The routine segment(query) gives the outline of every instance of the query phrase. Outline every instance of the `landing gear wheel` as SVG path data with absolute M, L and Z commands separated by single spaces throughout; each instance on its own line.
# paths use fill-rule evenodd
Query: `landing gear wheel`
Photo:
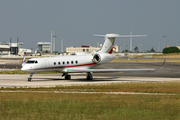
M 31 82 L 32 80 L 32 78 L 28 78 L 28 81 Z
M 28 82 L 31 82 L 32 80 L 33 73 L 32 75 L 31 73 L 29 79 L 28 77 Z
M 71 78 L 71 75 L 65 75 L 65 79 L 68 80 L 72 79 Z
M 86 79 L 88 80 L 92 80 L 93 78 L 92 74 L 89 72 L 88 71 Z

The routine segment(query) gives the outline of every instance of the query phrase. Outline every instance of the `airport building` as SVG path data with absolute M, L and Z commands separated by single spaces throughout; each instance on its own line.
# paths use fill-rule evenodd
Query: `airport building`
M 39 42 L 37 43 L 38 47 L 38 50 L 42 52 L 46 51 L 50 52 L 51 50 L 51 43 L 49 42 Z
M 24 44 L 22 43 L 8 43 L 4 42 L 0 44 L 0 55 L 18 55 L 20 50 L 20 46 Z
M 70 47 L 66 47 L 66 51 L 67 53 L 71 53 L 84 52 L 94 52 L 100 49 L 100 48 L 97 47 L 96 49 L 96 47 L 88 46 L 76 47 L 72 46 Z
M 103 45 L 101 44 L 100 46 L 96 47 L 90 46 L 86 46 L 82 45 L 82 47 L 76 47 L 72 46 L 70 47 L 66 47 L 66 52 L 68 53 L 72 53 L 85 52 L 89 53 L 98 51 L 101 47 Z M 118 52 L 119 50 L 119 46 L 115 45 L 114 47 L 113 45 L 113 52 Z
M 24 55 L 32 54 L 33 52 L 33 50 L 32 49 L 20 48 L 19 51 L 19 55 L 23 56 Z

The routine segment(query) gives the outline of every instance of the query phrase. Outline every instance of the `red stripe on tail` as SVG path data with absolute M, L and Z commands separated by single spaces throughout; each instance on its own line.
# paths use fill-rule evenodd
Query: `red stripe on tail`
M 113 48 L 107 53 L 112 54 Z

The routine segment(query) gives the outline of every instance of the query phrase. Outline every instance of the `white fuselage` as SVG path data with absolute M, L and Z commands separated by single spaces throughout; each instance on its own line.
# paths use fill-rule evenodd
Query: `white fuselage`
M 60 72 L 64 73 L 68 72 L 68 69 L 90 69 L 95 67 L 101 64 L 112 60 L 115 57 L 111 54 L 108 54 L 107 60 L 102 61 L 104 62 L 98 63 L 93 62 L 93 55 L 91 54 L 88 54 L 84 55 L 79 55 L 61 56 L 56 57 L 38 58 L 29 59 L 30 63 L 27 62 L 22 68 L 21 70 L 30 73 L 42 72 L 47 71 Z
M 107 34 L 105 35 L 95 35 L 93 36 L 101 37 L 105 38 L 105 41 L 103 45 L 100 50 L 96 52 L 91 54 L 81 53 L 76 53 L 72 55 L 68 56 L 51 57 L 43 58 L 35 58 L 28 60 L 25 64 L 25 57 L 24 55 L 23 61 L 21 65 L 22 67 L 22 71 L 30 73 L 30 78 L 29 76 L 28 81 L 32 81 L 32 79 L 33 73 L 46 71 L 59 72 L 63 73 L 62 77 L 63 76 L 65 76 L 65 79 L 71 79 L 71 75 L 67 74 L 74 72 L 79 73 L 83 72 L 87 73 L 86 79 L 88 80 L 92 80 L 93 78 L 91 72 L 104 72 L 131 71 L 139 71 L 158 70 L 156 69 L 91 69 L 101 64 L 106 63 L 114 59 L 114 56 L 112 55 L 113 47 L 115 40 L 115 38 L 137 37 L 141 37 L 145 35 L 127 35 L 111 34 Z

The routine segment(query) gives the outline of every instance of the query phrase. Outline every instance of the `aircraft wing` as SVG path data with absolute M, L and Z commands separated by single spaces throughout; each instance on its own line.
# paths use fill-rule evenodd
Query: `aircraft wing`
M 156 68 L 152 68 L 142 69 L 68 69 L 67 72 L 120 72 L 135 71 L 155 71 L 162 68 L 165 64 L 166 58 L 163 63 L 162 63 L 160 67 Z
M 71 72 L 120 72 L 123 71 L 121 72 L 125 71 L 123 72 L 128 71 L 154 71 L 157 69 L 69 69 L 66 71 Z

